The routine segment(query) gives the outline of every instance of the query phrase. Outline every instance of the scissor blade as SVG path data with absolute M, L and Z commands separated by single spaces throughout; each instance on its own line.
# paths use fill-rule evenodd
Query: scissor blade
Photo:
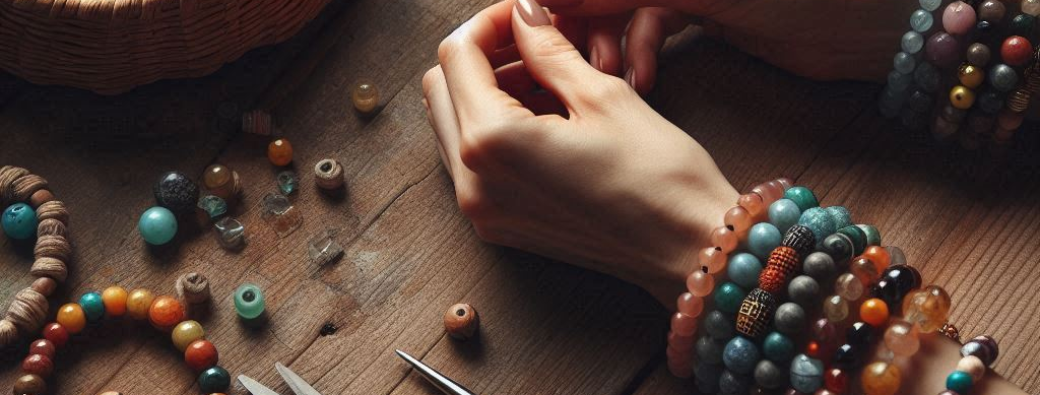
M 251 394 L 256 395 L 280 395 L 272 390 L 249 377 L 244 375 L 239 375 L 238 380 Z
M 278 362 L 276 362 L 275 367 L 278 372 L 296 395 L 322 395 L 318 392 L 299 376 L 285 366 Z
M 450 395 L 475 395 L 474 393 L 418 360 L 406 353 L 400 350 L 395 350 L 398 355 L 409 363 L 417 371 L 430 382 L 444 393 Z

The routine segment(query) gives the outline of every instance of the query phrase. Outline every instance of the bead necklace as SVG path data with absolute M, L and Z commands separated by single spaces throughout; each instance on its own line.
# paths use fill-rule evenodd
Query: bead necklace
M 3 212 L 2 226 L 7 237 L 16 240 L 27 240 L 35 236 L 34 262 L 29 272 L 37 279 L 31 285 L 18 292 L 9 306 L 5 317 L 0 320 L 0 350 L 15 343 L 22 335 L 35 332 L 42 326 L 48 314 L 47 298 L 53 293 L 60 282 L 64 282 L 67 276 L 67 265 L 71 257 L 71 247 L 67 237 L 69 215 L 63 202 L 56 200 L 48 188 L 47 181 L 23 168 L 3 165 L 0 169 L 0 207 L 7 207 Z

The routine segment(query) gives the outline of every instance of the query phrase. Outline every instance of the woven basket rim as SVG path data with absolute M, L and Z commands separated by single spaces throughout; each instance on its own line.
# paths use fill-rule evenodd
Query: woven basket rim
M 180 8 L 182 17 L 189 17 L 196 8 L 202 3 L 223 0 L 0 0 L 0 5 L 9 6 L 20 11 L 48 17 L 55 20 L 67 20 L 100 22 L 150 20 L 161 10 Z

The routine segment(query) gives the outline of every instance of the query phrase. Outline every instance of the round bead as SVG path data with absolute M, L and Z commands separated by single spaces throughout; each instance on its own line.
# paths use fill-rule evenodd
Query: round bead
M 1024 13 L 1035 17 L 1040 15 L 1040 0 L 1024 0 L 1020 3 L 1021 11 Z
M 925 50 L 927 60 L 937 66 L 944 68 L 953 66 L 957 62 L 960 49 L 960 45 L 956 37 L 943 31 L 932 34 L 926 43 Z
M 293 158 L 293 148 L 291 144 L 287 139 L 281 138 L 282 139 L 277 139 L 269 143 L 267 153 L 269 161 L 276 166 L 285 166 L 292 162 Z
M 784 363 L 789 362 L 794 355 L 795 351 L 795 344 L 790 338 L 778 332 L 770 332 L 764 339 L 762 345 L 762 350 L 765 357 L 777 363 Z
M 218 363 L 219 355 L 215 346 L 210 342 L 206 340 L 196 340 L 188 345 L 184 352 L 184 358 L 187 365 L 194 371 L 199 372 L 214 366 Z
M 7 207 L 4 211 L 0 224 L 8 238 L 19 240 L 26 240 L 36 235 L 38 222 L 37 216 L 34 210 L 27 203 L 16 203 Z
M 802 307 L 795 303 L 787 302 L 778 307 L 774 315 L 774 325 L 779 332 L 789 335 L 794 335 L 803 331 L 806 323 L 806 313 Z
M 1006 8 L 1002 2 L 997 0 L 985 0 L 979 5 L 978 18 L 980 20 L 992 23 L 999 23 L 1004 17 L 1006 13 Z
M 174 171 L 163 173 L 152 189 L 158 206 L 164 207 L 174 212 L 181 213 L 192 212 L 195 208 L 199 195 L 199 189 L 197 184 L 191 179 L 182 173 Z
M 927 62 L 920 62 L 915 70 L 913 74 L 913 79 L 916 83 L 918 87 L 927 92 L 932 93 L 936 92 L 938 88 L 940 80 L 940 71 Z
M 922 9 L 929 12 L 934 11 L 942 4 L 942 0 L 919 0 L 919 4 Z
M 709 296 L 714 288 L 714 277 L 701 271 L 695 271 L 687 277 L 686 284 L 689 292 L 695 296 L 700 297 Z
M 677 335 L 684 336 L 693 336 L 697 328 L 697 319 L 679 312 L 677 312 L 672 315 L 671 324 L 671 328 Z
M 701 267 L 706 268 L 708 274 L 715 274 L 725 269 L 727 255 L 719 249 L 715 247 L 708 247 L 700 250 L 698 257 L 698 263 Z
M 785 247 L 789 247 L 795 251 L 799 256 L 798 261 L 803 256 L 807 255 L 812 252 L 817 240 L 814 236 L 812 230 L 805 226 L 801 225 L 794 225 L 788 229 L 785 233 L 780 245 Z
M 723 362 L 728 369 L 736 373 L 743 374 L 751 374 L 760 358 L 759 352 L 755 344 L 749 340 L 741 336 L 737 336 L 730 340 L 725 347 L 723 354 Z
M 118 317 L 124 315 L 127 309 L 128 292 L 123 288 L 118 286 L 113 286 L 105 289 L 101 294 L 103 304 L 105 313 L 110 317 Z
M 817 359 L 811 358 L 804 354 L 799 354 L 791 361 L 790 379 L 790 383 L 793 388 L 803 393 L 813 393 L 822 386 L 823 376 L 823 365 L 821 361 Z
M 763 269 L 761 261 L 756 256 L 742 252 L 731 255 L 727 267 L 727 274 L 730 279 L 737 284 L 748 289 L 755 288 L 758 284 L 759 275 Z
M 947 33 L 958 35 L 962 35 L 968 32 L 975 26 L 976 18 L 976 13 L 973 7 L 962 1 L 955 1 L 947 6 L 944 10 L 942 18 L 943 26 Z
M 984 358 L 980 357 L 987 365 L 991 365 L 995 361 L 999 354 L 999 348 L 996 340 L 991 337 L 987 335 L 973 337 L 970 342 L 974 343 L 978 343 L 984 346 L 984 347 L 988 352 L 990 358 Z
M 135 289 L 129 293 L 126 303 L 127 312 L 130 317 L 136 320 L 143 320 L 148 318 L 149 310 L 155 297 L 151 292 L 145 289 Z
M 718 365 L 722 365 L 722 355 L 727 342 L 714 339 L 710 336 L 701 336 L 697 341 L 695 345 L 695 350 L 699 361 L 701 362 Z
M 785 384 L 785 377 L 783 369 L 771 360 L 760 360 L 757 364 L 754 370 L 754 379 L 756 383 L 763 388 L 768 389 L 777 389 Z
M 825 317 L 832 322 L 842 322 L 848 317 L 849 307 L 845 299 L 838 295 L 833 295 L 825 300 L 823 308 Z
M 32 374 L 28 374 L 20 377 L 15 383 L 13 387 L 14 394 L 21 395 L 44 395 L 47 389 L 46 384 L 43 378 L 37 375 Z
M 1020 127 L 1024 120 L 1024 114 L 1019 112 L 1015 112 L 1008 109 L 1005 109 L 998 114 L 997 120 L 1000 127 L 1005 130 L 1016 130 Z
M 865 395 L 894 395 L 899 389 L 901 382 L 901 374 L 898 368 L 894 365 L 884 362 L 875 362 L 866 366 L 863 371 L 861 378 L 861 382 Z
M 63 347 L 67 342 L 69 338 L 69 333 L 62 324 L 56 322 L 45 325 L 42 331 L 42 336 L 56 347 L 59 348 Z
M 818 282 L 810 276 L 804 275 L 800 275 L 791 280 L 788 285 L 788 295 L 789 299 L 803 306 L 809 306 L 817 301 L 820 294 L 820 286 Z
M 820 245 L 820 251 L 821 251 L 829 255 L 835 263 L 843 263 L 852 258 L 855 247 L 851 239 L 843 234 L 832 234 L 834 235 L 827 236 Z
M 797 223 L 801 215 L 801 211 L 795 202 L 789 199 L 784 198 L 776 201 L 769 206 L 769 221 L 781 232 L 786 233 L 789 228 Z
M 836 273 L 837 269 L 833 258 L 828 254 L 824 252 L 813 252 L 806 257 L 803 263 L 803 272 L 820 282 L 827 281 Z
M 157 206 L 148 209 L 142 215 L 138 224 L 138 229 L 141 235 L 147 243 L 154 245 L 162 245 L 167 243 L 173 239 L 177 232 L 178 227 L 177 220 L 174 214 L 166 208 Z
M 37 354 L 45 356 L 51 359 L 55 358 L 56 351 L 56 347 L 54 343 L 49 340 L 45 339 L 38 339 L 30 344 L 29 349 L 29 354 Z
M 834 288 L 837 295 L 848 301 L 857 301 L 862 295 L 864 290 L 863 285 L 852 273 L 844 273 L 836 279 Z
M 874 326 L 871 325 L 865 322 L 854 322 L 846 331 L 846 342 L 859 348 L 868 348 L 873 342 L 873 338 Z
M 739 235 L 744 234 L 749 230 L 753 223 L 750 213 L 742 207 L 739 206 L 735 206 L 726 212 L 724 218 L 724 224 Z
M 371 113 L 377 109 L 379 104 L 379 92 L 375 85 L 369 82 L 360 82 L 353 88 L 351 96 L 352 102 L 356 110 L 364 114 L 368 114 Z
M 962 371 L 955 371 L 946 377 L 946 389 L 962 394 L 967 394 L 973 384 L 971 375 Z
M 249 319 L 254 319 L 260 316 L 265 311 L 265 301 L 263 293 L 259 287 L 253 284 L 242 284 L 234 293 L 234 302 L 236 311 L 242 318 Z
M 959 109 L 966 110 L 972 107 L 975 101 L 975 93 L 967 87 L 958 85 L 950 89 L 949 100 L 953 106 Z
M 199 389 L 204 393 L 216 393 L 226 391 L 230 385 L 230 375 L 225 369 L 219 366 L 214 366 L 203 371 L 198 378 Z
M 867 242 L 865 233 L 858 227 L 854 225 L 850 225 L 838 229 L 838 233 L 842 234 L 848 237 L 852 243 L 853 247 L 853 253 L 857 255 L 861 254 L 867 248 Z
M 748 240 L 747 247 L 750 252 L 761 259 L 766 259 L 772 250 L 779 246 L 781 241 L 781 234 L 777 227 L 770 223 L 763 222 L 752 226 L 748 234 Z
M 220 164 L 213 164 L 206 168 L 203 175 L 203 186 L 207 189 L 212 191 L 221 188 L 232 181 L 232 171 L 227 167 Z
M 174 345 L 178 351 L 184 352 L 191 343 L 204 338 L 205 332 L 201 324 L 193 320 L 187 320 L 176 325 L 171 334 L 171 338 Z
M 934 19 L 931 12 L 919 9 L 913 12 L 910 19 L 910 25 L 912 30 L 916 32 L 923 33 L 929 31 L 934 23 Z
M 1012 19 L 1011 26 L 1011 30 L 1016 34 L 1022 36 L 1029 35 L 1033 31 L 1036 17 L 1028 14 L 1018 14 Z
M 799 220 L 798 224 L 809 228 L 812 232 L 816 240 L 823 240 L 828 236 L 836 232 L 837 228 L 833 218 L 826 210 L 818 207 L 814 207 L 803 211 L 802 215 Z
M 717 310 L 712 310 L 705 318 L 703 324 L 706 332 L 715 339 L 727 339 L 733 337 L 735 332 L 734 325 L 734 317 Z
M 867 245 L 881 245 L 882 240 L 881 235 L 879 231 L 875 226 L 866 224 L 857 224 L 856 226 L 860 228 L 863 231 L 867 238 Z
M 699 317 L 703 310 L 704 305 L 703 298 L 697 297 L 688 292 L 684 292 L 679 297 L 677 301 L 677 311 L 691 317 Z
M 479 328 L 479 316 L 476 310 L 470 304 L 464 303 L 458 303 L 449 307 L 443 317 L 443 321 L 445 329 L 449 336 L 455 339 L 462 340 L 468 339 L 476 335 Z M 238 300 L 236 295 L 236 310 Z M 682 297 L 679 301 L 682 302 Z
M 906 321 L 919 326 L 922 332 L 933 332 L 939 329 L 946 321 L 948 317 L 951 303 L 949 295 L 940 287 L 932 285 L 916 292 L 913 292 L 906 297 L 903 302 L 903 314 Z
M 78 304 L 68 303 L 58 309 L 56 321 L 60 324 L 71 334 L 78 334 L 86 327 L 86 317 L 82 308 Z
M 874 283 L 880 276 L 877 266 L 873 260 L 862 256 L 853 260 L 849 268 L 849 272 L 859 279 L 864 286 Z
M 768 206 L 759 194 L 753 192 L 742 195 L 738 198 L 738 205 L 746 209 L 756 223 L 765 219 L 767 215 Z
M 847 390 L 848 380 L 847 376 L 844 371 L 838 368 L 832 368 L 827 371 L 824 377 L 825 385 L 826 389 L 835 393 L 839 394 L 843 393 Z
M 734 283 L 730 282 L 725 282 L 720 285 L 714 294 L 715 305 L 718 310 L 728 313 L 736 313 L 740 308 L 742 302 L 746 295 L 744 290 Z
M 1004 64 L 998 64 L 993 66 L 989 69 L 988 78 L 992 87 L 997 90 L 1003 92 L 1009 92 L 1017 86 L 1018 80 L 1017 72 L 1009 66 Z
M 882 300 L 877 298 L 872 298 L 863 302 L 860 307 L 860 316 L 863 321 L 876 327 L 880 326 L 888 322 L 889 314 L 889 310 L 886 303 Z
M 884 337 L 885 347 L 897 355 L 905 357 L 909 357 L 917 353 L 920 347 L 919 335 L 916 327 L 902 320 L 896 320 L 889 325 L 885 332 Z
M 98 322 L 101 318 L 105 316 L 105 309 L 101 294 L 94 292 L 90 292 L 81 296 L 79 303 L 88 322 L 93 323 Z
M 851 213 L 845 206 L 829 206 L 824 209 L 833 217 L 837 229 L 852 225 Z M 920 93 L 926 98 L 924 101 L 928 103 L 925 110 L 930 109 L 932 100 L 928 95 L 920 91 L 915 92 L 915 96 Z
M 746 296 L 742 302 L 737 315 L 735 328 L 737 332 L 752 338 L 757 338 L 764 334 L 768 326 L 769 322 L 773 317 L 773 313 L 777 302 L 773 295 L 759 288 L 755 288 Z
M 1026 37 L 1017 36 L 1011 36 L 1005 39 L 1001 47 L 1001 55 L 1004 62 L 1013 66 L 1019 66 L 1023 65 L 1031 59 L 1032 55 L 1032 45 Z M 1000 4 L 1000 2 L 994 2 Z
M 963 86 L 971 89 L 975 89 L 982 85 L 985 75 L 983 71 L 978 67 L 968 64 L 964 64 L 959 68 L 958 75 L 958 79 Z
M 148 311 L 149 322 L 158 329 L 163 330 L 168 330 L 172 328 L 183 320 L 185 315 L 185 311 L 183 307 L 175 298 L 168 296 L 161 296 L 154 299 Z
M 974 339 L 964 344 L 961 349 L 961 354 L 963 357 L 970 356 L 976 356 L 988 366 L 994 362 L 998 355 L 998 350 L 993 346 L 988 346 L 985 342 Z
M 54 366 L 52 360 L 47 356 L 39 354 L 31 354 L 24 359 L 21 365 L 21 368 L 24 373 L 35 375 L 45 378 L 50 376 L 53 371 Z
M 728 370 L 721 373 L 719 380 L 719 394 L 747 394 L 750 389 L 751 378 L 747 377 L 743 374 L 737 374 Z
M 888 305 L 890 309 L 901 309 L 903 298 L 912 290 L 921 286 L 921 275 L 917 270 L 910 266 L 903 264 L 895 264 L 885 269 L 882 273 L 881 277 L 871 289 L 872 296 L 883 300 Z M 897 260 L 893 255 L 893 263 Z M 905 262 L 905 257 L 900 259 Z
M 904 34 L 901 39 L 901 49 L 905 52 L 912 54 L 918 53 L 924 47 L 924 37 L 918 32 L 911 30 Z
M 724 373 L 724 368 L 721 364 L 721 360 L 717 363 L 705 363 L 701 359 L 694 368 L 695 382 L 698 390 L 704 393 L 713 394 L 719 392 L 719 377 Z
M 735 250 L 738 244 L 739 239 L 735 232 L 731 231 L 728 227 L 721 226 L 714 229 L 711 236 L 711 241 L 714 247 L 719 248 L 723 254 L 728 254 Z
M 955 370 L 967 373 L 971 376 L 973 382 L 977 382 L 982 379 L 986 372 L 987 367 L 979 357 L 968 355 L 970 356 L 962 357 L 959 361 Z
M 800 186 L 796 186 L 785 191 L 784 198 L 792 201 L 798 206 L 799 210 L 803 212 L 811 208 L 818 207 L 819 205 L 818 201 L 813 192 L 808 188 Z M 912 72 L 912 69 L 904 73 Z
M 985 67 L 989 62 L 991 55 L 989 47 L 981 43 L 974 43 L 967 49 L 967 61 L 971 64 L 977 67 Z

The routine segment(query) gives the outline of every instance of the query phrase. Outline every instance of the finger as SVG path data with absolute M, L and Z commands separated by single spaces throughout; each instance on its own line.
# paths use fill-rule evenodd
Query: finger
M 458 182 L 458 175 L 465 169 L 460 158 L 460 127 L 449 92 L 445 76 L 441 67 L 437 66 L 427 72 L 423 79 L 424 94 L 428 105 L 428 114 L 442 153 L 442 159 L 454 181 Z
M 626 63 L 628 67 L 625 73 L 625 80 L 641 95 L 647 95 L 656 83 L 657 63 L 658 56 L 667 38 L 682 31 L 689 23 L 685 16 L 674 10 L 663 8 L 643 8 L 636 11 L 628 32 L 626 42 Z
M 604 16 L 630 12 L 642 7 L 667 7 L 680 9 L 690 6 L 691 1 L 687 0 L 631 0 L 625 1 L 603 0 L 542 0 L 542 5 L 549 8 L 554 13 L 573 16 Z
M 539 88 L 538 84 L 530 74 L 522 62 L 518 61 L 498 68 L 495 72 L 498 83 L 501 89 L 515 98 L 519 98 L 519 96 L 535 90 Z
M 590 19 L 588 33 L 589 63 L 598 70 L 607 74 L 618 76 L 622 67 L 621 46 L 621 40 L 630 15 L 625 14 L 616 16 Z
M 492 68 L 496 69 L 509 64 L 520 60 L 520 55 L 514 43 L 503 48 L 500 48 L 494 51 L 489 57 Z

